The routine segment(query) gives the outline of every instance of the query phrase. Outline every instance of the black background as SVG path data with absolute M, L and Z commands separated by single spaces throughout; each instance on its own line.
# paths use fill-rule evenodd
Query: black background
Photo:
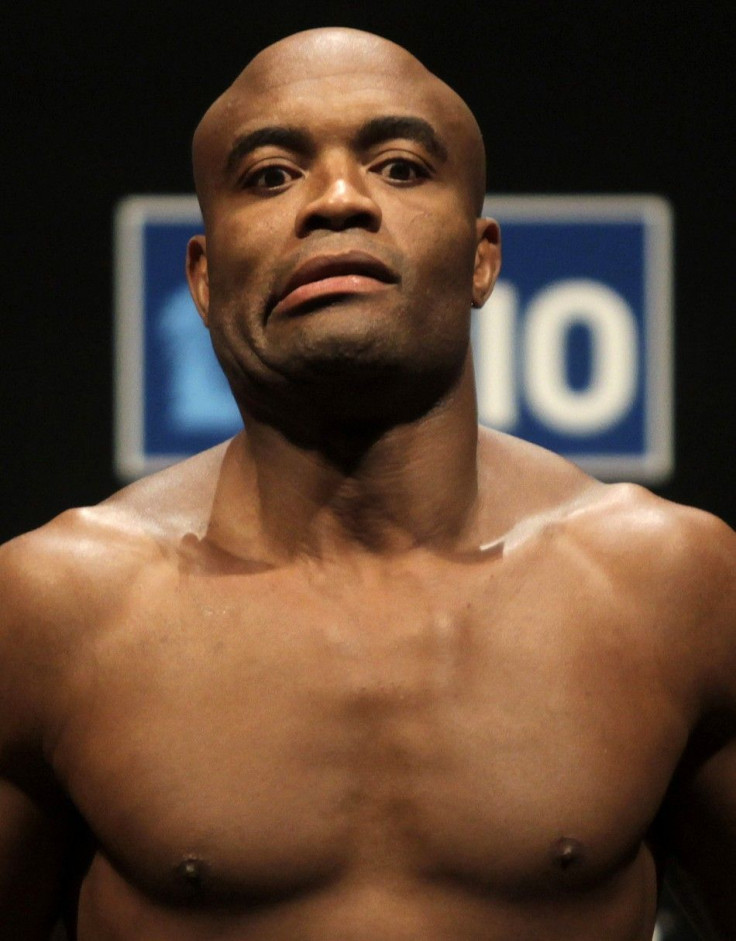
M 0 539 L 41 523 L 66 507 L 100 500 L 118 486 L 112 471 L 112 347 L 111 219 L 116 200 L 130 193 L 190 192 L 189 139 L 199 116 L 258 49 L 289 32 L 318 25 L 341 24 L 373 30 L 405 45 L 467 98 L 485 133 L 489 155 L 489 190 L 499 193 L 657 193 L 672 201 L 676 227 L 676 472 L 662 494 L 709 509 L 735 525 L 734 462 L 736 441 L 734 338 L 734 142 L 736 138 L 734 4 L 655 2 L 459 2 L 431 8 L 412 1 L 377 10 L 371 3 L 217 3 L 185 5 L 152 0 L 147 3 L 24 5 L 0 29 L 4 131 L 2 135 L 3 297 L 0 325 L 0 452 L 3 482 Z
M 465 96 L 478 116 L 489 150 L 489 190 L 500 193 L 658 193 L 672 201 L 676 227 L 676 472 L 659 490 L 668 497 L 707 508 L 735 524 L 734 464 L 736 435 L 734 359 L 734 142 L 736 138 L 734 4 L 574 2 L 459 2 L 430 9 L 412 1 L 375 11 L 371 4 L 212 3 L 190 6 L 151 0 L 117 5 L 26 5 L 1 32 L 4 106 L 3 163 L 3 308 L 0 320 L 2 502 L 0 538 L 40 524 L 66 507 L 98 501 L 118 486 L 112 471 L 111 222 L 114 203 L 127 193 L 190 192 L 189 139 L 200 114 L 258 49 L 285 34 L 315 25 L 339 24 L 371 29 L 405 45 Z

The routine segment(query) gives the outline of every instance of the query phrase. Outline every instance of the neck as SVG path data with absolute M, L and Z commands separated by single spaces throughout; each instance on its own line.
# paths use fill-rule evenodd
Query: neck
M 472 371 L 469 360 L 457 384 L 444 400 L 419 420 L 361 433 L 350 427 L 333 429 L 330 435 L 308 447 L 296 443 L 272 425 L 246 418 L 247 433 L 236 437 L 224 461 L 210 525 L 209 536 L 225 549 L 252 556 L 255 552 L 275 561 L 300 554 L 324 557 L 344 554 L 352 549 L 386 554 L 421 547 L 449 548 L 461 545 L 472 536 L 477 497 L 477 421 Z

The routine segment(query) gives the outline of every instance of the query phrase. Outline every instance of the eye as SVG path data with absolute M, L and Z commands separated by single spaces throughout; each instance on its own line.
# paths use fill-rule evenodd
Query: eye
M 431 173 L 428 167 L 420 161 L 404 157 L 394 157 L 384 161 L 375 168 L 379 175 L 390 182 L 400 184 L 411 184 L 430 177 Z
M 279 192 L 284 189 L 300 175 L 296 169 L 282 164 L 270 164 L 254 168 L 243 178 L 243 187 L 268 192 Z

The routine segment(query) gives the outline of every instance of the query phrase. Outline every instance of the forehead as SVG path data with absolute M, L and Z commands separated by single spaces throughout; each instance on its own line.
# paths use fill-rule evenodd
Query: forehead
M 224 147 L 236 136 L 261 124 L 287 123 L 315 130 L 359 124 L 381 114 L 415 115 L 429 121 L 440 134 L 461 135 L 464 119 L 460 99 L 406 51 L 387 42 L 335 42 L 333 36 L 317 37 L 307 45 L 283 43 L 258 55 L 210 111 L 208 124 Z
M 223 146 L 227 146 L 239 135 L 258 126 L 284 124 L 301 127 L 314 134 L 338 134 L 343 130 L 350 132 L 375 117 L 385 115 L 403 115 L 419 117 L 430 123 L 440 135 L 450 137 L 458 131 L 452 115 L 426 90 L 408 86 L 392 76 L 351 69 L 307 76 L 299 76 L 290 81 L 279 81 L 266 87 L 235 89 L 224 102 L 218 136 Z

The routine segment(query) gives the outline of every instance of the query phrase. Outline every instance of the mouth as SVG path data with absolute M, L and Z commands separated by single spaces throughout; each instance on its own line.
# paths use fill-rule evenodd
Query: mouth
M 341 296 L 372 294 L 399 283 L 399 275 L 381 260 L 367 253 L 356 251 L 350 251 L 345 253 L 314 256 L 297 267 L 279 293 L 271 313 L 284 314 L 306 305 Z

